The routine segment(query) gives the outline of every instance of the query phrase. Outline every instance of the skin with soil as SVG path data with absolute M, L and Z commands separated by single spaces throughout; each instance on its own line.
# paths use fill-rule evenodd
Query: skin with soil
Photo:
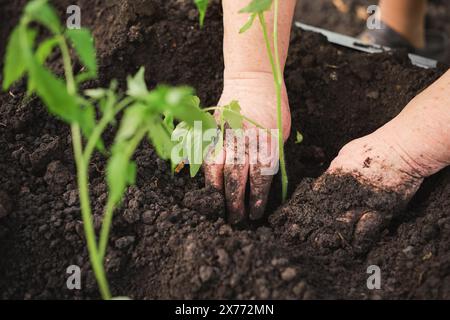
M 223 196 L 211 190 L 204 190 L 204 177 L 190 179 L 187 171 L 172 177 L 169 164 L 159 160 L 149 144 L 143 142 L 137 153 L 138 173 L 137 186 L 130 188 L 120 209 L 116 212 L 107 257 L 106 267 L 114 294 L 146 299 L 193 298 L 274 298 L 310 299 L 339 298 L 368 299 L 389 298 L 450 299 L 450 214 L 450 170 L 446 169 L 426 181 L 406 209 L 391 204 L 398 203 L 396 194 L 375 191 L 360 185 L 353 178 L 325 176 L 319 184 L 314 179 L 323 173 L 342 146 L 353 139 L 370 133 L 397 115 L 412 98 L 439 77 L 446 68 L 427 70 L 412 67 L 403 53 L 389 53 L 371 56 L 328 45 L 320 36 L 293 31 L 286 71 L 286 78 L 293 118 L 293 132 L 299 131 L 305 136 L 302 145 L 295 144 L 295 135 L 288 140 L 286 147 L 291 190 L 290 200 L 279 209 L 279 177 L 274 178 L 266 223 L 246 229 L 233 229 L 224 222 Z M 47 114 L 37 99 L 27 100 L 23 97 L 24 87 L 20 84 L 11 92 L 0 95 L 0 298 L 37 299 L 77 299 L 98 298 L 97 287 L 89 265 L 76 190 L 74 165 L 68 127 Z M 210 8 L 204 30 L 199 30 L 196 11 L 190 1 L 109 1 L 107 8 L 102 1 L 79 0 L 77 4 L 91 8 L 83 15 L 83 25 L 93 28 L 97 41 L 101 74 L 100 85 L 106 85 L 110 78 L 125 79 L 125 74 L 134 73 L 140 65 L 145 65 L 147 83 L 187 84 L 196 88 L 204 106 L 215 105 L 222 90 L 222 17 L 218 1 Z M 90 170 L 93 210 L 98 223 L 106 198 L 106 187 L 103 177 L 105 162 L 101 155 L 96 155 Z M 366 213 L 376 215 L 376 211 L 391 219 L 382 230 L 374 230 L 368 241 L 359 241 L 358 226 L 342 222 Z M 75 264 L 81 266 L 83 289 L 78 292 L 65 289 L 67 267 Z M 382 289 L 375 291 L 367 290 L 367 268 L 376 264 L 382 269 Z M 16 18 L 1 22 L 1 30 L 10 29 L 17 22 Z M 9 6 L 11 17 L 18 17 L 20 9 Z M 70 2 L 61 0 L 56 2 L 61 10 Z M 50 63 L 58 71 L 57 55 Z M 147 7 L 152 9 L 142 11 L 135 5 Z

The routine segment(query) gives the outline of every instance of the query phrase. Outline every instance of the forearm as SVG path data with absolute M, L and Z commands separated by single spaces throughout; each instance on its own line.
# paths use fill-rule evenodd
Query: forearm
M 399 148 L 404 155 L 419 172 L 422 176 L 428 176 L 440 170 L 444 167 L 450 164 L 450 69 L 441 78 L 410 102 L 406 108 L 393 120 L 384 127 L 391 135 L 395 147 Z
M 248 20 L 249 15 L 238 12 L 249 2 L 240 0 L 223 0 L 224 24 L 224 56 L 225 68 L 224 75 L 225 79 L 236 79 L 250 77 L 256 73 L 272 73 L 270 61 L 267 53 L 261 26 L 257 20 L 255 20 L 253 27 L 244 33 L 239 35 L 239 31 Z M 283 0 L 279 2 L 279 50 L 281 66 L 283 71 L 286 60 L 289 46 L 291 26 L 295 7 L 295 0 Z M 272 40 L 274 14 L 273 9 L 265 14 L 266 21 L 268 25 L 269 36 Z

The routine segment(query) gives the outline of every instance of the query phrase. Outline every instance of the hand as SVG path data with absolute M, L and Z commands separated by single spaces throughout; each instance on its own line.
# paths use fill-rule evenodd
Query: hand
M 263 140 L 250 134 L 246 142 L 242 140 L 235 144 L 233 142 L 233 136 L 225 134 L 224 150 L 215 159 L 205 166 L 206 186 L 211 186 L 225 194 L 229 223 L 236 224 L 242 222 L 247 218 L 245 200 L 246 185 L 248 179 L 250 184 L 249 205 L 248 217 L 252 220 L 257 220 L 263 216 L 273 175 L 261 171 L 270 167 L 270 163 L 277 163 L 278 153 L 278 147 L 276 143 L 269 143 L 268 148 L 272 151 L 268 160 L 261 142 Z M 225 79 L 223 92 L 219 102 L 219 106 L 224 106 L 235 100 L 239 102 L 242 115 L 257 123 L 267 129 L 277 129 L 276 93 L 271 73 L 248 73 L 239 78 Z M 289 136 L 291 125 L 291 120 L 286 90 L 283 85 L 282 106 L 283 132 L 284 142 Z M 237 147 L 245 145 L 245 153 L 243 161 L 235 161 L 238 156 Z M 256 127 L 244 121 L 244 133 Z M 215 113 L 217 120 L 221 114 Z
M 274 228 L 285 230 L 281 235 L 289 241 L 305 241 L 315 250 L 339 252 L 338 248 L 347 248 L 356 253 L 364 252 L 371 247 L 388 224 L 394 214 L 402 210 L 418 190 L 424 179 L 437 172 L 450 164 L 450 130 L 448 108 L 450 97 L 448 93 L 448 78 L 442 78 L 410 102 L 398 116 L 372 134 L 353 141 L 343 147 L 325 174 L 315 181 L 304 179 L 287 204 L 270 217 L 270 221 Z

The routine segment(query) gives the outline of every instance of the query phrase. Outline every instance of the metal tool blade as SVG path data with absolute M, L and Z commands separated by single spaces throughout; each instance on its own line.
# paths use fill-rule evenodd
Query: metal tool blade
M 359 51 L 369 53 L 379 53 L 389 51 L 391 50 L 391 48 L 379 45 L 373 44 L 367 44 L 356 38 L 345 35 L 335 32 L 301 23 L 299 22 L 295 22 L 295 26 L 303 30 L 318 33 L 326 37 L 329 42 L 337 45 L 353 49 Z M 415 54 L 409 53 L 409 57 L 413 65 L 426 69 L 433 68 L 437 68 L 437 61 L 435 60 L 420 56 Z

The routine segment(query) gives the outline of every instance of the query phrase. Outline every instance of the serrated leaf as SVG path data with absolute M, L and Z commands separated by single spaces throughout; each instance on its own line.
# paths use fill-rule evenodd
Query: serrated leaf
M 85 28 L 79 29 L 69 29 L 65 31 L 65 34 L 70 41 L 72 45 L 80 59 L 82 63 L 88 70 L 88 75 L 93 77 L 97 77 L 97 67 L 96 52 L 94 44 L 93 36 L 89 30 Z
M 204 161 L 209 148 L 212 142 L 203 140 L 204 134 L 203 127 L 198 125 L 191 127 L 185 122 L 181 122 L 175 129 L 172 136 L 179 139 L 181 138 L 181 141 L 183 153 L 181 156 L 186 159 L 189 165 L 191 177 L 195 177 L 200 169 Z M 172 159 L 173 163 L 177 164 L 179 163 L 175 163 L 180 159 Z M 180 154 L 174 156 L 180 157 Z
M 36 93 L 42 100 L 50 112 L 51 113 L 70 123 L 76 122 L 80 122 L 82 119 L 81 113 L 76 101 L 76 97 L 69 94 L 65 85 L 64 82 L 57 78 L 48 70 L 35 62 L 30 62 L 30 76 L 36 88 Z
M 145 73 L 145 68 L 141 67 L 137 73 L 134 77 L 130 76 L 127 79 L 127 87 L 128 85 L 127 95 L 139 99 L 143 99 L 147 97 L 149 93 L 144 77 Z
M 4 79 L 3 82 L 3 88 L 4 90 L 8 89 L 11 85 L 22 77 L 25 73 L 27 69 L 27 60 L 24 56 L 24 50 L 30 50 L 32 47 L 37 34 L 35 30 L 29 29 L 24 29 L 24 27 L 18 26 L 13 31 L 10 36 L 8 44 L 6 50 L 5 62 L 3 72 Z M 23 48 L 21 41 L 21 32 L 26 32 L 28 41 L 27 46 L 29 48 Z
M 40 44 L 37 49 L 35 55 L 37 62 L 42 65 L 44 64 L 48 57 L 53 51 L 56 46 L 57 46 L 59 41 L 56 37 L 51 37 L 53 38 L 47 39 Z M 35 90 L 35 86 L 32 80 L 33 79 L 28 79 L 27 94 L 29 95 Z
M 208 8 L 209 0 L 194 0 L 194 2 L 197 7 L 199 12 L 200 26 L 203 27 L 207 9 Z
M 24 10 L 25 15 L 30 19 L 38 22 L 42 24 L 52 31 L 53 33 L 58 34 L 61 32 L 61 28 L 60 21 L 53 7 L 48 4 L 46 0 L 34 0 L 29 2 L 26 6 Z
M 241 108 L 238 102 L 236 101 L 232 101 L 229 105 L 224 107 L 223 112 L 223 119 L 229 124 L 231 128 L 235 130 L 242 129 L 243 125 L 243 119 L 241 113 Z
M 272 6 L 273 0 L 252 0 L 249 5 L 245 7 L 238 12 L 243 13 L 254 13 L 258 14 L 270 10 L 271 6 Z
M 240 29 L 239 33 L 244 33 L 249 30 L 252 26 L 254 22 L 257 15 L 256 13 L 253 13 L 249 18 L 245 25 Z
M 203 126 L 204 130 L 210 129 L 216 127 L 216 123 L 213 117 L 208 113 L 203 112 L 199 106 L 199 101 L 197 97 L 193 96 L 193 90 L 188 87 L 184 87 L 170 88 L 166 86 L 159 86 L 151 92 L 150 92 L 146 99 L 149 106 L 154 110 L 161 113 L 168 112 L 173 115 L 173 117 L 179 121 L 185 121 L 188 125 L 192 127 L 195 121 L 201 121 Z

